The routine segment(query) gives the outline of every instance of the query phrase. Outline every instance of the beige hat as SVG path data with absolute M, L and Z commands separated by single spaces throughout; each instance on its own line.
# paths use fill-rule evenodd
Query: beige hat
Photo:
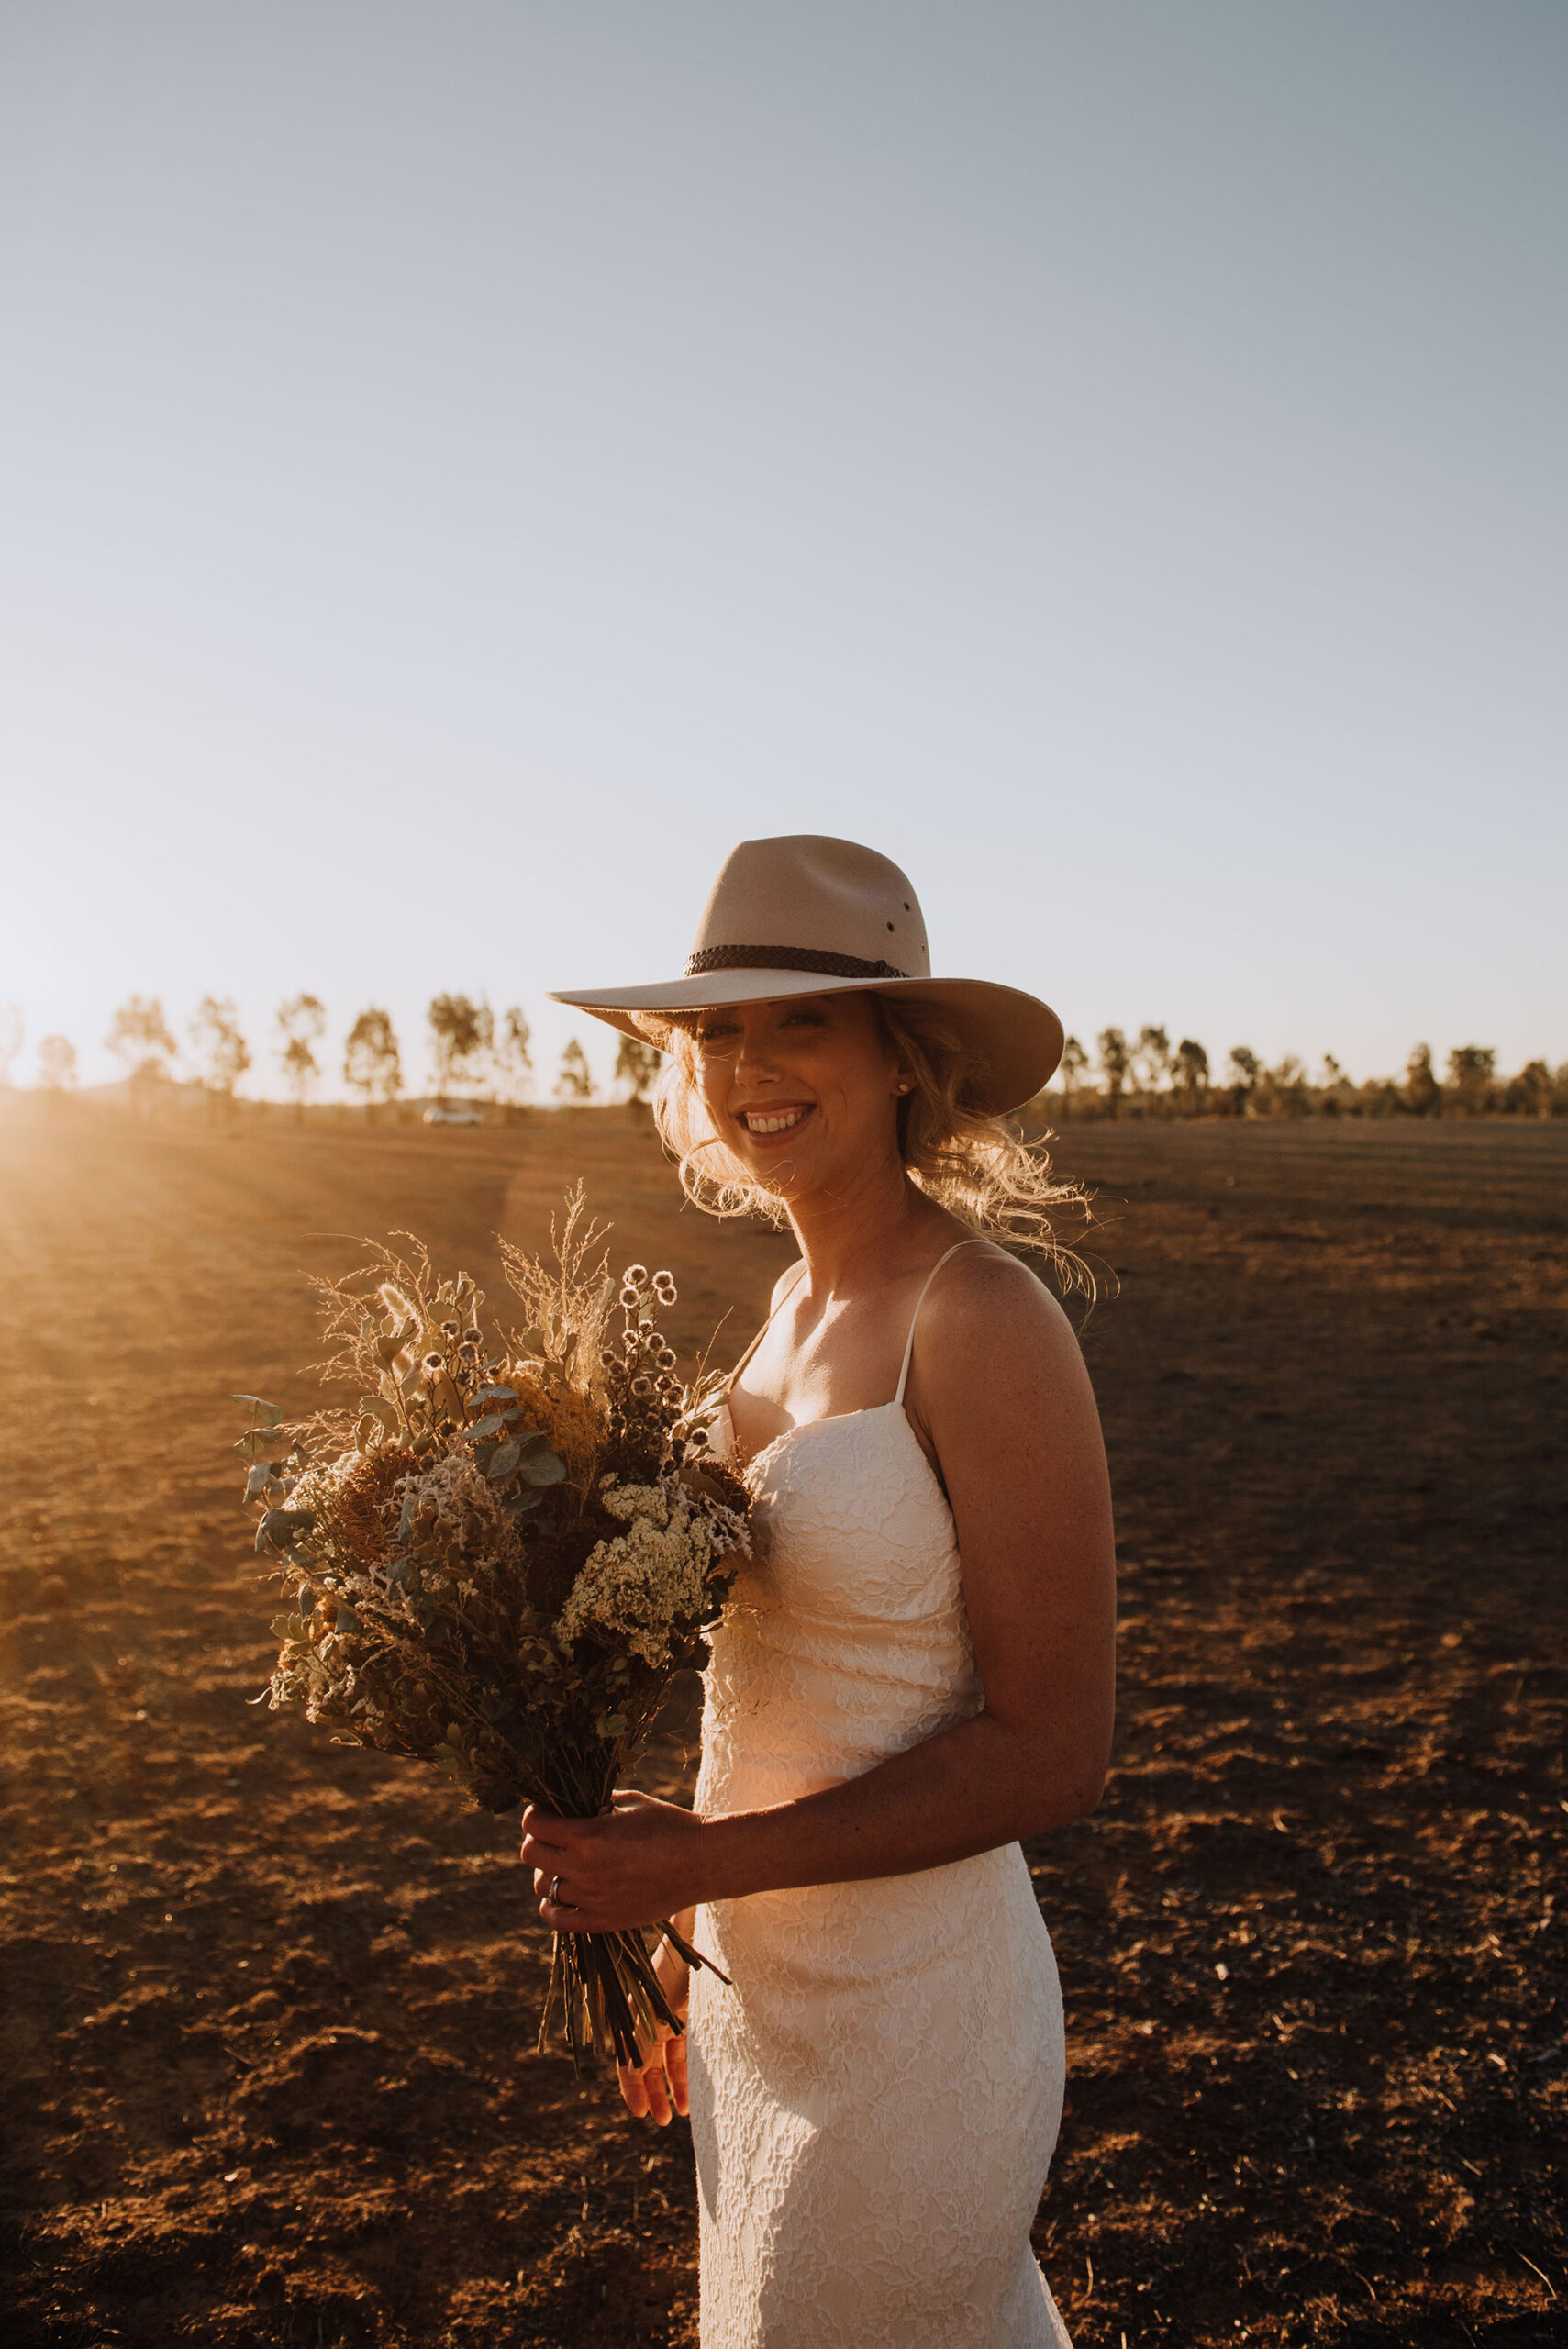
M 601 990 L 553 992 L 552 1000 L 580 1008 L 630 1035 L 658 1039 L 670 1024 L 661 1015 L 810 995 L 863 990 L 939 1007 L 975 1053 L 979 1063 L 970 1095 L 984 1114 L 1001 1114 L 1033 1097 L 1055 1071 L 1063 1043 L 1062 1022 L 1045 1003 L 1021 991 L 981 980 L 932 977 L 923 917 L 912 885 L 897 865 L 870 849 L 828 836 L 797 835 L 741 842 L 729 853 L 711 891 L 684 976 L 668 982 Z

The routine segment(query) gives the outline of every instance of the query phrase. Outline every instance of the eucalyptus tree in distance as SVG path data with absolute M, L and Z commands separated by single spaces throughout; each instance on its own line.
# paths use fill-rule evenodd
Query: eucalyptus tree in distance
M 457 1090 L 481 1091 L 494 1041 L 494 1015 L 484 997 L 476 1003 L 463 995 L 441 995 L 431 1000 L 427 1016 L 432 1040 L 438 1094 L 441 1097 Z
M 373 1006 L 360 1012 L 347 1038 L 343 1068 L 344 1082 L 350 1089 L 363 1094 L 368 1116 L 373 1115 L 375 1101 L 390 1106 L 402 1091 L 403 1082 L 399 1045 L 389 1013 Z
M 214 1114 L 232 1115 L 236 1084 L 251 1064 L 250 1051 L 239 1027 L 237 1008 L 232 997 L 218 998 L 209 994 L 203 997 L 186 1028 L 202 1082 Z
M 1063 1119 L 1072 1119 L 1075 1096 L 1090 1065 L 1088 1053 L 1076 1035 L 1070 1034 L 1065 1037 L 1060 1063 Z
M 1404 1106 L 1412 1114 L 1423 1117 L 1440 1115 L 1441 1108 L 1441 1089 L 1434 1072 L 1430 1045 L 1419 1043 L 1413 1047 L 1408 1058 L 1405 1083 L 1400 1094 Z
M 1448 1055 L 1449 1088 L 1462 1117 L 1482 1116 L 1492 1105 L 1496 1078 L 1496 1050 L 1473 1045 L 1454 1048 Z
M 73 1044 L 61 1033 L 50 1033 L 40 1041 L 38 1053 L 37 1085 L 40 1090 L 62 1095 L 75 1088 L 78 1078 L 77 1054 Z
M 556 1100 L 564 1107 L 583 1107 L 594 1102 L 595 1089 L 586 1054 L 579 1040 L 573 1036 L 563 1050 L 554 1089 Z
M 1183 1037 L 1176 1048 L 1172 1063 L 1174 1086 L 1184 1113 L 1189 1116 L 1200 1115 L 1207 1092 L 1209 1080 L 1209 1062 L 1205 1047 L 1195 1040 Z
M 285 1082 L 295 1101 L 296 1119 L 303 1119 L 308 1094 L 321 1074 L 315 1050 L 325 1030 L 327 1019 L 326 1007 L 314 996 L 304 992 L 280 1005 L 275 1018 L 283 1041 L 277 1054 L 284 1070 Z
M 510 1109 L 521 1106 L 528 1098 L 533 1081 L 530 1026 L 520 1006 L 511 1006 L 501 1015 L 493 1041 L 492 1060 L 501 1097 Z
M 1262 1064 L 1258 1055 L 1249 1047 L 1239 1045 L 1231 1049 L 1229 1058 L 1233 1111 L 1239 1115 L 1247 1114 L 1263 1074 Z
M 1108 1027 L 1096 1038 L 1099 1065 L 1106 1081 L 1106 1113 L 1113 1118 L 1117 1117 L 1129 1073 L 1130 1056 L 1125 1034 L 1118 1027 Z
M 1168 1037 L 1163 1027 L 1146 1024 L 1141 1030 L 1131 1055 L 1137 1085 L 1140 1094 L 1152 1096 L 1157 1094 L 1170 1072 L 1172 1056 Z
M 623 1035 L 619 1042 L 614 1074 L 616 1082 L 627 1085 L 627 1099 L 633 1105 L 646 1106 L 663 1064 L 664 1055 L 656 1047 L 639 1039 Z
M 176 1045 L 159 998 L 146 998 L 133 993 L 115 1012 L 106 1041 L 106 1049 L 127 1067 L 129 1098 L 139 1111 L 146 1112 L 170 1081 Z

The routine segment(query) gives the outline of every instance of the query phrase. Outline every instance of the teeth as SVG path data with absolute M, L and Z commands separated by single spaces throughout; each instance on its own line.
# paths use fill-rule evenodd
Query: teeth
M 800 1108 L 775 1114 L 752 1112 L 744 1113 L 748 1130 L 755 1134 L 773 1134 L 788 1130 L 799 1121 L 806 1113 Z

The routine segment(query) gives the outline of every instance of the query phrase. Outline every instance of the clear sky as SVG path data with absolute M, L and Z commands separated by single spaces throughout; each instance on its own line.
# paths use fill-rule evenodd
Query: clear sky
M 575 1029 L 606 1065 L 614 1037 L 542 1003 L 545 988 L 673 974 L 718 857 L 737 837 L 816 829 L 867 840 L 904 863 L 922 894 L 938 966 L 1043 992 L 1085 1040 L 1107 1021 L 1383 1072 L 1418 1039 L 1568 1058 L 1563 903 L 1567 823 L 1568 9 L 1545 0 L 7 0 L 0 21 L 0 996 L 25 1007 L 30 1037 L 64 1030 L 95 1079 L 111 1008 L 134 987 L 183 1018 L 203 992 L 233 992 L 258 1046 L 281 995 L 312 989 L 343 1029 L 364 1004 L 387 1004 L 410 1043 L 437 989 L 525 1003 L 548 1063 Z

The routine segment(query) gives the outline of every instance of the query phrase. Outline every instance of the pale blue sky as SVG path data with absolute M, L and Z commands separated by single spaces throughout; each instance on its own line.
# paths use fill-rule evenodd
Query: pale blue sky
M 717 858 L 739 836 L 822 829 L 870 841 L 905 863 L 922 894 L 939 966 L 1037 988 L 1085 1039 L 1109 1020 L 1386 1070 L 1419 1038 L 1568 1057 L 1564 952 L 1568 14 L 1557 0 L 0 0 L 0 996 L 77 1041 L 90 1078 L 113 1004 L 137 987 L 182 1018 L 207 988 L 239 996 L 255 1043 L 284 992 L 315 990 L 342 1029 L 364 1003 L 388 1003 L 409 1041 L 437 988 L 525 1002 L 549 1061 L 581 1019 L 546 1010 L 543 990 L 676 971 Z

